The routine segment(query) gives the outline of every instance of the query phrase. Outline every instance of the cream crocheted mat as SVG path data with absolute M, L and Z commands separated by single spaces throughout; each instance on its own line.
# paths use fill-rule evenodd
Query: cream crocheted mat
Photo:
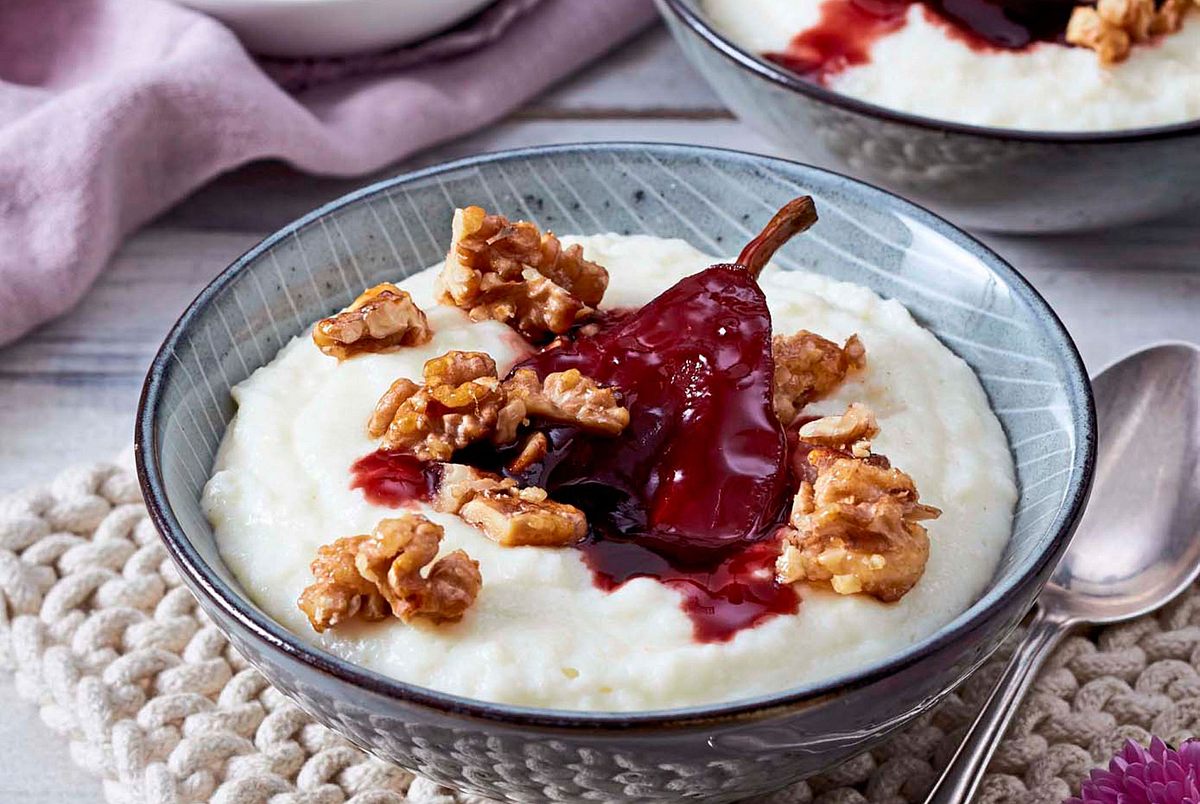
M 408 802 L 447 804 L 473 801 L 373 759 L 313 721 L 246 664 L 202 613 L 178 578 L 146 514 L 133 473 L 127 464 L 70 468 L 49 485 L 0 500 L 0 665 L 14 671 L 18 694 L 39 706 L 44 724 L 70 743 L 71 758 L 100 779 L 109 802 L 314 804 Z M 1106 760 L 1127 736 L 1144 742 L 1151 731 L 1172 743 L 1192 736 L 1200 721 L 1200 595 L 1194 590 L 1157 616 L 1065 643 L 1042 676 L 995 759 L 979 802 L 1014 804 L 1059 804 L 1092 765 Z M 994 661 L 933 712 L 885 747 L 766 799 L 772 804 L 918 803 L 1000 670 Z

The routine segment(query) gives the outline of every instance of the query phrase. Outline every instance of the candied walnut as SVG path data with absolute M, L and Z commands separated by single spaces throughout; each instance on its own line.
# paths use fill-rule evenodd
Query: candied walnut
M 839 448 L 816 446 L 806 457 L 815 474 L 815 481 L 804 480 L 795 499 L 790 524 L 784 531 L 784 547 L 776 566 L 780 582 L 827 582 L 839 594 L 865 593 L 887 603 L 902 598 L 924 574 L 929 552 L 928 534 L 920 522 L 940 516 L 939 509 L 921 503 L 912 477 L 888 464 L 881 456 L 854 456 Z M 847 411 L 846 433 L 850 436 L 875 430 L 872 416 L 866 425 L 866 417 Z
M 505 401 L 492 359 L 484 353 L 452 351 L 426 362 L 424 369 L 425 386 L 413 390 L 411 381 L 398 380 L 381 398 L 368 424 L 368 432 L 375 437 L 383 436 L 383 448 L 408 452 L 423 460 L 448 460 L 456 450 L 492 434 L 496 427 Z
M 1099 0 L 1095 8 L 1106 24 L 1123 29 L 1134 43 L 1144 41 L 1150 37 L 1154 21 L 1157 15 L 1156 0 Z
M 1124 61 L 1130 53 L 1132 42 L 1128 33 L 1120 27 L 1112 25 L 1102 18 L 1097 9 L 1089 6 L 1081 6 L 1075 8 L 1069 21 L 1066 33 L 1066 39 L 1068 43 L 1094 50 L 1102 64 L 1108 66 Z
M 355 565 L 356 550 L 370 537 L 362 535 L 341 538 L 320 548 L 310 567 L 315 582 L 304 589 L 298 601 L 298 606 L 307 616 L 313 628 L 319 633 L 357 616 L 370 621 L 385 619 L 389 612 L 387 603 L 376 587 L 359 574 Z
M 400 405 L 420 391 L 420 386 L 405 377 L 395 380 L 378 402 L 368 422 L 368 434 L 373 438 L 380 438 L 385 434 L 395 417 Z
M 477 564 L 461 549 L 434 561 L 443 535 L 442 528 L 419 515 L 409 514 L 401 517 L 380 521 L 372 535 L 347 536 L 320 548 L 311 568 L 316 581 L 300 595 L 298 603 L 318 633 L 356 616 L 372 621 L 394 616 L 407 622 L 421 616 L 436 622 L 459 620 L 477 596 L 483 582 Z M 427 564 L 429 568 L 425 576 L 420 574 Z
M 458 514 L 467 502 L 481 492 L 500 489 L 517 489 L 516 481 L 466 465 L 446 463 L 442 467 L 442 475 L 432 502 L 435 510 L 446 513 Z
M 406 451 L 423 460 L 448 461 L 456 450 L 489 436 L 495 444 L 506 444 L 517 440 L 518 430 L 530 415 L 576 425 L 590 431 L 617 434 L 629 423 L 629 411 L 618 405 L 613 390 L 601 387 L 575 370 L 548 375 L 544 383 L 538 381 L 535 372 L 524 368 L 503 384 L 497 379 L 495 362 L 485 353 L 453 351 L 425 362 L 422 387 L 405 378 L 395 381 L 379 400 L 366 427 L 370 436 L 383 439 L 385 449 Z
M 462 506 L 459 515 L 466 521 L 480 528 L 490 538 L 504 546 L 564 546 L 578 542 L 585 536 L 587 528 L 585 515 L 577 508 L 548 499 L 546 491 L 537 487 L 520 489 L 510 487 L 489 489 L 478 492 Z
M 433 337 L 425 314 L 415 304 L 408 293 L 389 283 L 383 283 L 367 290 L 342 312 L 320 321 L 314 326 L 312 337 L 319 349 L 326 354 L 343 360 L 361 353 L 392 351 L 400 347 L 423 345 Z
M 519 474 L 527 471 L 542 461 L 548 453 L 549 443 L 547 436 L 541 432 L 533 432 L 525 439 L 520 452 L 509 464 L 506 468 L 509 473 Z
M 1152 22 L 1150 32 L 1151 36 L 1158 36 L 1178 31 L 1182 25 L 1183 17 L 1189 9 L 1200 5 L 1200 0 L 1163 0 L 1158 7 L 1157 13 Z
M 477 596 L 483 582 L 477 564 L 462 550 L 454 551 L 435 561 L 444 530 L 420 515 L 411 514 L 381 521 L 370 538 L 359 545 L 354 563 L 360 575 L 373 584 L 388 603 L 394 616 L 407 622 L 417 617 L 424 617 L 438 622 L 459 620 Z M 425 577 L 420 573 L 427 564 L 430 569 Z
M 473 206 L 455 211 L 451 246 L 444 269 L 438 280 L 439 301 L 465 309 L 473 320 L 496 320 L 512 324 L 526 337 L 537 340 L 564 333 L 591 314 L 607 289 L 608 273 L 603 267 L 584 258 L 581 246 L 564 247 L 552 233 L 541 233 L 533 223 L 511 222 L 499 215 L 489 215 L 480 207 Z
M 430 387 L 447 385 L 456 386 L 478 379 L 497 377 L 497 370 L 494 360 L 484 352 L 467 352 L 454 350 L 426 362 L 423 367 L 423 378 L 425 385 Z
M 853 335 L 841 346 L 809 331 L 803 330 L 791 336 L 775 336 L 771 342 L 775 364 L 774 385 L 774 408 L 781 423 L 786 427 L 793 422 L 804 406 L 829 394 L 851 373 L 863 370 L 866 365 L 866 350 L 857 335 Z
M 541 382 L 532 369 L 519 369 L 503 385 L 508 398 L 522 401 L 528 415 L 555 422 L 575 425 L 585 430 L 616 436 L 628 425 L 630 418 L 628 410 L 620 405 L 613 390 L 601 386 L 575 369 L 550 374 Z
M 520 426 L 527 421 L 527 411 L 525 403 L 519 399 L 507 398 L 505 403 L 498 413 L 496 427 L 492 436 L 493 442 L 497 444 L 507 444 L 516 440 Z
M 586 305 L 594 307 L 601 302 L 610 278 L 605 267 L 584 258 L 582 245 L 576 244 L 564 248 L 556 236 L 547 231 L 542 237 L 540 243 L 540 260 L 534 267 L 551 281 L 563 288 Z
M 844 414 L 820 418 L 804 424 L 798 431 L 799 440 L 810 445 L 823 446 L 846 450 L 856 457 L 865 458 L 870 455 L 871 439 L 878 435 L 879 429 L 873 412 L 866 406 L 860 403 L 852 403 Z
M 578 542 L 586 533 L 586 517 L 578 508 L 550 500 L 545 490 L 537 487 L 519 488 L 514 480 L 460 464 L 446 464 L 433 503 L 437 511 L 457 514 L 466 521 L 480 528 L 492 539 L 505 546 L 561 546 Z
M 1068 43 L 1093 49 L 1103 65 L 1110 66 L 1123 61 L 1128 57 L 1134 44 L 1147 41 L 1153 37 L 1175 32 L 1181 27 L 1184 14 L 1197 3 L 1192 0 L 1100 0 L 1094 5 L 1080 5 L 1073 10 L 1066 33 Z

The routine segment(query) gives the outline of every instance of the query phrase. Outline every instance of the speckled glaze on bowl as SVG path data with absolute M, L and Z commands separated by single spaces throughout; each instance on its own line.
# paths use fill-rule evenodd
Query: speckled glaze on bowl
M 958 124 L 892 110 L 833 92 L 738 47 L 711 26 L 698 0 L 655 0 L 660 11 L 684 53 L 722 99 L 739 117 L 788 149 L 789 155 L 891 189 L 952 219 L 956 224 L 981 230 L 1021 233 L 1067 232 L 1125 225 L 1193 207 L 1200 202 L 1200 120 L 1171 126 L 1112 132 L 1080 133 L 1034 132 Z
M 470 159 L 398 177 L 347 196 L 297 221 L 248 251 L 199 295 L 171 331 L 150 370 L 138 415 L 135 451 L 150 512 L 183 576 L 209 615 L 254 665 L 309 712 L 365 749 L 444 784 L 508 800 L 732 800 L 778 788 L 861 752 L 936 702 L 989 654 L 1027 611 L 1065 546 L 1086 498 L 1094 455 L 1094 418 L 1089 385 L 1075 348 L 1056 317 L 1024 279 L 992 252 L 940 219 L 900 199 L 842 176 L 767 157 L 686 146 L 617 144 L 539 148 Z M 393 680 L 346 663 L 285 630 L 245 598 L 220 557 L 198 500 L 221 436 L 234 411 L 228 391 L 314 320 L 344 306 L 367 285 L 403 277 L 444 257 L 453 207 L 476 203 L 568 233 L 637 232 L 680 237 L 717 254 L 732 254 L 785 199 L 814 194 L 823 220 L 779 254 L 783 268 L 807 268 L 863 284 L 900 301 L 977 371 L 1004 425 L 1017 461 L 1021 492 L 1013 537 L 987 595 L 936 635 L 860 672 L 758 699 L 659 712 L 585 713 L 511 707 L 461 698 Z

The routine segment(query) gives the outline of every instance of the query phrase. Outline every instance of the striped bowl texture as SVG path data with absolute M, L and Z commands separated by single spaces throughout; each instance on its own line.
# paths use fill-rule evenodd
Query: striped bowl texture
M 460 161 L 384 181 L 331 203 L 266 238 L 217 277 L 184 312 L 150 367 L 135 434 L 139 471 L 151 513 L 186 581 L 207 612 L 251 662 L 316 717 L 378 755 L 450 786 L 510 800 L 731 800 L 781 787 L 862 751 L 935 703 L 990 654 L 1029 609 L 1068 540 L 1087 495 L 1094 456 L 1094 417 L 1089 384 L 1074 346 L 1052 311 L 1020 275 L 985 247 L 935 216 L 883 191 L 816 168 L 744 153 L 674 145 L 602 144 L 520 150 Z M 847 676 L 765 697 L 691 709 L 630 713 L 582 713 L 512 707 L 460 698 L 383 677 L 322 652 L 276 624 L 244 596 L 222 561 L 198 501 L 225 428 L 235 412 L 229 391 L 314 320 L 347 305 L 365 286 L 406 276 L 444 257 L 453 208 L 473 203 L 565 233 L 644 233 L 685 239 L 714 254 L 733 254 L 784 201 L 801 194 L 813 194 L 822 217 L 818 227 L 789 244 L 776 259 L 784 269 L 814 271 L 862 284 L 899 301 L 977 372 L 1010 441 L 1018 469 L 1020 496 L 1012 538 L 988 593 L 946 628 L 890 659 Z

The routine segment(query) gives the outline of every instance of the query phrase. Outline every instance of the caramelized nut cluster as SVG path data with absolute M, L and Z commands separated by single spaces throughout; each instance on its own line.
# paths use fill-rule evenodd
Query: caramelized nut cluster
M 424 386 L 403 378 L 396 380 L 381 398 L 368 422 L 368 435 L 382 439 L 385 449 L 406 451 L 424 460 L 448 461 L 455 451 L 489 436 L 497 444 L 513 443 L 518 437 L 518 428 L 531 417 L 578 426 L 585 430 L 612 435 L 619 434 L 629 422 L 629 411 L 620 405 L 613 390 L 602 387 L 576 370 L 554 373 L 539 381 L 533 370 L 521 369 L 503 383 L 498 379 L 496 365 L 490 356 L 479 352 L 452 351 L 426 362 L 423 370 Z
M 532 417 L 576 426 L 595 433 L 618 435 L 629 423 L 629 411 L 620 405 L 613 390 L 600 386 L 576 370 L 552 373 L 541 382 L 533 370 L 519 369 L 509 380 L 499 381 L 495 362 L 485 353 L 453 351 L 425 363 L 422 386 L 404 378 L 396 380 L 379 401 L 367 424 L 368 434 L 381 439 L 384 449 L 404 451 L 426 461 L 449 461 L 457 450 L 488 437 L 498 445 L 517 441 L 519 428 Z M 558 546 L 577 542 L 586 534 L 587 520 L 580 509 L 550 500 L 543 488 L 519 488 L 515 482 L 465 466 L 446 463 L 434 505 L 437 510 L 458 515 L 502 545 Z M 543 433 L 529 433 L 511 468 L 515 473 L 526 470 L 546 456 L 548 441 Z
M 383 439 L 383 448 L 408 452 L 423 460 L 448 461 L 454 452 L 494 433 L 505 403 L 493 358 L 481 352 L 452 351 L 424 363 L 424 386 L 403 378 L 396 380 L 380 399 L 368 423 L 368 435 Z
M 797 432 L 800 441 L 809 447 L 817 446 L 849 451 L 855 458 L 866 458 L 870 456 L 871 440 L 878 435 L 879 429 L 873 412 L 866 405 L 859 403 L 851 403 L 843 415 L 819 418 L 804 424 Z
M 1108 66 L 1124 61 L 1129 55 L 1134 44 L 1144 42 L 1154 37 L 1179 31 L 1183 17 L 1192 6 L 1200 4 L 1199 0 L 1100 0 L 1096 3 L 1077 6 L 1073 11 L 1067 27 L 1066 38 L 1069 43 L 1094 50 L 1102 64 Z
M 800 429 L 801 443 L 811 448 L 806 458 L 809 472 L 796 496 L 789 527 L 784 532 L 784 547 L 777 564 L 778 579 L 785 584 L 800 581 L 827 583 L 839 594 L 865 593 L 888 603 L 903 597 L 922 577 L 929 554 L 929 536 L 920 522 L 940 516 L 939 509 L 920 503 L 915 483 L 909 475 L 890 466 L 885 457 L 870 454 L 869 440 L 879 433 L 872 413 L 863 405 L 852 405 L 844 415 L 813 421 Z
M 774 387 L 774 408 L 781 423 L 786 427 L 792 423 L 806 405 L 831 393 L 849 374 L 866 369 L 866 350 L 857 335 L 852 335 L 842 346 L 806 330 L 802 330 L 790 336 L 774 336 L 772 346 L 775 364 Z
M 601 386 L 575 369 L 548 374 L 544 381 L 539 381 L 535 372 L 529 369 L 520 369 L 504 382 L 504 388 L 509 400 L 520 402 L 529 416 L 557 423 L 575 425 L 587 431 L 617 436 L 630 423 L 629 411 L 620 405 L 613 390 Z
M 566 249 L 552 233 L 541 233 L 533 223 L 511 222 L 499 215 L 489 215 L 480 207 L 472 206 L 455 211 L 451 246 L 439 283 L 439 301 L 466 310 L 473 320 L 495 320 L 511 324 L 530 340 L 539 341 L 564 333 L 591 314 L 607 289 L 608 273 L 603 267 L 584 258 L 579 244 Z
M 513 479 L 502 478 L 465 465 L 446 464 L 434 504 L 437 510 L 458 515 L 467 522 L 479 528 L 491 539 L 504 546 L 566 546 L 580 541 L 586 535 L 587 525 L 585 515 L 578 508 L 550 500 L 545 490 L 537 487 L 519 488 Z
M 320 632 L 356 617 L 370 621 L 385 619 L 389 614 L 406 622 L 422 616 L 434 622 L 457 621 L 476 598 L 482 585 L 478 564 L 459 549 L 435 560 L 443 534 L 443 528 L 416 514 L 406 514 L 400 517 L 381 521 L 371 535 L 344 537 L 321 547 L 311 567 L 315 581 L 302 592 L 298 604 L 316 631 Z M 422 571 L 428 564 L 428 572 L 422 576 Z
M 318 348 L 326 354 L 341 360 L 363 353 L 390 351 L 401 347 L 423 345 L 431 339 L 432 333 L 425 315 L 415 304 L 408 293 L 389 283 L 383 283 L 367 290 L 342 312 L 318 322 L 313 329 L 312 337 Z

